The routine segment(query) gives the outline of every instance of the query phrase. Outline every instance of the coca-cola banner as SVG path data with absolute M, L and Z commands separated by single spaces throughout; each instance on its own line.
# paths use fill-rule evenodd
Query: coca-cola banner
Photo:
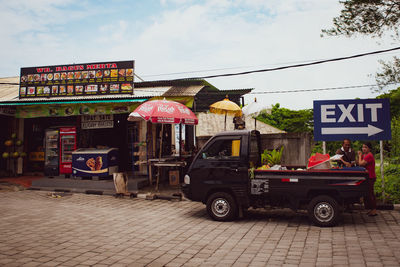
M 134 61 L 116 61 L 114 62 L 90 63 L 67 65 L 60 65 L 37 67 L 21 68 L 19 98 L 50 97 L 74 96 L 91 95 L 116 94 L 133 94 L 134 66 Z

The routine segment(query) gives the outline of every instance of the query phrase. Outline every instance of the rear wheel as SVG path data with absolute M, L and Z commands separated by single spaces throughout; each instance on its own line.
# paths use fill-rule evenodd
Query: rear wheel
M 315 224 L 322 227 L 333 226 L 337 224 L 339 219 L 340 213 L 339 206 L 336 200 L 329 196 L 325 195 L 321 195 L 316 197 L 312 199 L 308 206 L 308 215 L 311 221 Z
M 206 206 L 209 216 L 213 219 L 217 221 L 228 221 L 233 220 L 237 217 L 238 211 L 237 205 L 233 197 L 229 193 L 221 192 L 216 192 L 211 195 L 207 200 Z

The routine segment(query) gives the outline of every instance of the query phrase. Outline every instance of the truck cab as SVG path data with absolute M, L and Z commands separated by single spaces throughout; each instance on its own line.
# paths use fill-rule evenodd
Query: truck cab
M 207 142 L 195 157 L 184 178 L 185 182 L 182 187 L 182 189 L 186 197 L 194 201 L 199 201 L 206 204 L 211 195 L 223 193 L 231 196 L 235 198 L 235 203 L 240 203 L 245 206 L 249 206 L 248 191 L 248 171 L 251 165 L 257 166 L 260 162 L 259 137 L 259 131 L 237 130 L 217 134 Z M 223 209 L 220 214 L 221 218 L 225 216 Z M 235 211 L 231 218 L 237 215 Z

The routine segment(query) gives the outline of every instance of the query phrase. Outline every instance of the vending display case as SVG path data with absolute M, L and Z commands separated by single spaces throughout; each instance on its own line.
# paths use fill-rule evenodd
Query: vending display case
M 60 143 L 60 159 L 59 164 L 60 162 L 59 173 L 62 174 L 71 174 L 72 172 L 72 153 L 76 148 L 76 128 L 74 127 L 63 127 L 59 129 Z
M 141 144 L 139 141 L 139 124 L 134 122 L 130 122 L 127 127 L 127 145 L 129 156 L 128 164 L 128 168 L 134 173 L 139 170 L 139 165 L 134 163 L 139 161 L 140 146 Z
M 59 174 L 59 131 L 56 129 L 47 129 L 45 132 L 45 155 L 44 170 L 44 174 L 47 176 L 55 176 Z
M 72 161 L 73 175 L 80 177 L 106 177 L 118 172 L 118 148 L 94 149 L 86 148 L 78 149 L 72 153 Z

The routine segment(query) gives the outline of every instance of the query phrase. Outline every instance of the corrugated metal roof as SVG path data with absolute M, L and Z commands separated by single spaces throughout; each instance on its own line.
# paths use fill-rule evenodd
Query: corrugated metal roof
M 0 102 L 0 106 L 15 106 L 28 105 L 59 104 L 72 104 L 93 103 L 124 103 L 139 102 L 143 102 L 149 99 L 145 98 L 140 98 L 131 99 L 133 98 L 128 98 L 126 99 L 106 99 L 96 100 L 92 99 L 86 100 L 79 99 L 75 100 L 63 101 L 53 101 L 52 99 L 48 99 L 48 101 L 26 102 L 22 101 L 18 101 Z
M 172 88 L 172 86 L 165 86 L 163 87 L 148 87 L 134 88 L 134 96 L 137 97 L 148 97 L 163 96 L 165 93 L 166 92 Z
M 0 101 L 12 101 L 16 99 L 18 100 L 19 94 L 19 77 L 10 77 L 6 78 L 0 78 Z
M 201 90 L 206 86 L 202 85 L 196 85 L 190 86 L 174 86 L 164 93 L 163 96 L 194 96 Z
M 201 79 L 180 79 L 176 80 L 167 80 L 151 81 L 135 82 L 135 86 L 136 88 L 145 87 L 150 87 L 171 86 L 192 86 L 196 85 L 201 86 L 205 86 L 210 90 L 216 91 L 220 90 L 218 89 L 211 84 L 206 81 L 207 80 Z
M 50 101 L 48 100 L 55 101 L 61 101 L 84 100 L 104 100 L 111 99 L 109 100 L 120 99 L 145 98 L 149 98 L 157 96 L 160 96 L 171 87 L 164 88 L 166 87 L 159 88 L 155 87 L 153 88 L 146 88 L 134 89 L 133 94 L 123 94 L 101 95 L 97 95 L 75 96 L 53 97 L 28 98 L 18 99 L 11 100 L 13 101 L 22 102 L 33 102 Z
M 124 94 L 102 95 L 76 96 L 53 97 L 27 98 L 19 99 L 19 77 L 10 77 L 8 78 L 0 78 L 0 102 L 30 102 L 55 101 L 63 101 L 86 100 L 95 100 L 120 99 L 143 98 L 149 98 L 157 96 L 161 96 L 170 89 L 173 87 L 171 86 L 162 86 L 146 87 L 134 88 L 133 94 Z
M 242 89 L 234 89 L 224 90 L 220 90 L 219 92 L 228 94 L 229 97 L 229 94 L 233 94 L 238 95 L 238 94 L 243 95 L 251 92 L 254 88 L 244 88 Z
M 27 98 L 19 99 L 19 77 L 10 77 L 8 78 L 0 78 L 0 102 L 29 102 L 58 101 L 62 102 L 64 101 L 87 100 L 106 100 L 144 98 L 150 98 L 158 96 L 163 96 L 167 97 L 176 96 L 196 96 L 201 90 L 205 89 L 208 92 L 203 92 L 207 95 L 210 93 L 221 95 L 225 94 L 240 95 L 250 92 L 252 89 L 219 90 L 204 80 L 179 80 L 148 82 L 139 82 L 134 84 L 133 94 L 94 95 L 80 96 L 49 97 L 31 98 Z

